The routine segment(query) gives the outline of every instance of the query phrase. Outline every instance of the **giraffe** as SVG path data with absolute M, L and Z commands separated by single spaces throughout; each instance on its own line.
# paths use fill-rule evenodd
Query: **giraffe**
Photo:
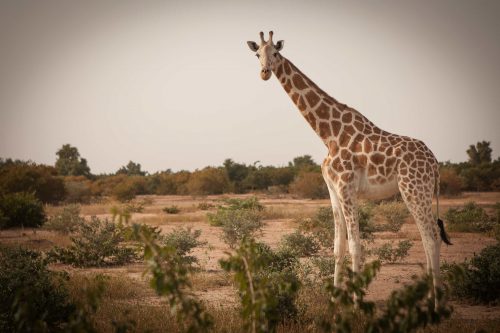
M 283 40 L 273 43 L 273 31 L 266 42 L 262 31 L 260 34 L 261 44 L 251 41 L 246 42 L 251 50 L 256 53 L 261 65 L 260 77 L 266 81 L 274 74 L 300 112 L 325 145 L 328 153 L 321 166 L 322 174 L 328 188 L 335 222 L 334 256 L 335 262 L 334 285 L 338 287 L 341 265 L 347 246 L 352 259 L 352 270 L 357 273 L 360 268 L 360 237 L 356 206 L 359 199 L 383 199 L 394 195 L 399 191 L 419 230 L 426 256 L 427 272 L 433 276 L 434 296 L 440 284 L 439 273 L 439 261 L 441 240 L 451 245 L 439 216 L 439 202 L 437 202 L 437 223 L 434 219 L 432 211 L 432 201 L 435 191 L 437 200 L 439 195 L 439 175 L 438 162 L 429 148 L 420 140 L 387 132 L 377 127 L 358 111 L 336 100 L 322 90 L 287 59 L 280 54 L 284 44 Z

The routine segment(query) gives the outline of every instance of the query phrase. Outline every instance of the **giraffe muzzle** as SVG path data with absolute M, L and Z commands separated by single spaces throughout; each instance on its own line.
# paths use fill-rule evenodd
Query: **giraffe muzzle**
M 266 68 L 263 68 L 260 73 L 260 75 L 263 80 L 267 80 L 271 77 L 272 73 L 272 71 Z

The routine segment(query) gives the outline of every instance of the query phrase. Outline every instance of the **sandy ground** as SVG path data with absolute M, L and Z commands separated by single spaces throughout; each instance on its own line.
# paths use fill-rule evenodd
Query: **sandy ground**
M 133 214 L 132 220 L 159 226 L 164 233 L 176 228 L 188 226 L 202 231 L 200 239 L 207 243 L 203 247 L 196 249 L 194 253 L 198 258 L 204 272 L 194 280 L 196 295 L 214 305 L 231 306 L 237 304 L 236 293 L 221 269 L 218 262 L 230 249 L 221 239 L 221 232 L 219 228 L 210 226 L 206 218 L 207 211 L 198 210 L 198 203 L 203 202 L 217 204 L 223 196 L 210 196 L 202 198 L 195 198 L 184 196 L 148 196 L 152 201 L 141 214 Z M 375 233 L 375 246 L 389 240 L 411 239 L 414 243 L 409 255 L 401 264 L 384 264 L 376 279 L 369 289 L 368 298 L 377 301 L 382 301 L 388 297 L 392 291 L 399 288 L 405 283 L 411 281 L 411 277 L 423 273 L 425 265 L 425 257 L 417 227 L 410 217 L 398 234 L 388 233 Z M 283 235 L 293 232 L 299 226 L 293 216 L 312 216 L 318 207 L 329 206 L 329 200 L 300 200 L 289 198 L 278 198 L 259 196 L 261 202 L 270 210 L 276 213 L 277 218 L 267 219 L 260 239 L 271 246 L 276 246 Z M 494 244 L 495 240 L 480 234 L 464 233 L 449 233 L 454 245 L 450 246 L 442 245 L 441 262 L 460 262 L 472 256 L 486 246 Z M 60 245 L 69 244 L 68 238 L 43 230 L 36 231 L 30 230 L 9 230 L 0 232 L 0 243 L 23 243 L 31 247 L 46 250 L 56 244 Z M 440 198 L 442 212 L 451 207 L 458 207 L 469 201 L 474 201 L 481 205 L 488 206 L 500 201 L 500 193 L 466 193 L 458 198 Z M 455 311 L 459 316 L 467 319 L 500 318 L 500 307 L 475 306 L 455 303 Z M 122 267 L 91 270 L 113 274 L 126 274 L 134 279 L 143 280 L 144 264 L 134 264 Z M 94 214 L 100 217 L 110 217 L 109 204 L 102 207 L 92 206 L 82 206 L 82 212 L 89 215 Z M 168 215 L 162 212 L 162 207 L 177 205 L 182 212 L 175 215 Z M 58 209 L 49 207 L 48 211 L 53 212 Z M 202 279 L 208 279 L 211 283 L 204 283 Z M 64 267 L 74 271 L 81 270 Z M 199 280 L 200 287 L 195 287 Z

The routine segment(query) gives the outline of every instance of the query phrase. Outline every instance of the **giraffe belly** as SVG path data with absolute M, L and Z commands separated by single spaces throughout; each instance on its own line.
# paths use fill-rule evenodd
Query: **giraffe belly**
M 385 182 L 381 183 L 374 183 L 370 182 L 366 174 L 362 174 L 359 180 L 359 184 L 357 189 L 358 197 L 365 199 L 372 200 L 376 200 L 388 198 L 398 193 L 399 190 L 396 177 L 393 177 Z

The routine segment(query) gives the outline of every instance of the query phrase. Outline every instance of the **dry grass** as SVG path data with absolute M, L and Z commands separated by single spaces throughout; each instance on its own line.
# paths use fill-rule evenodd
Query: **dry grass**
M 227 273 L 222 271 L 218 272 L 211 272 L 201 271 L 194 274 L 191 279 L 194 291 L 207 291 L 212 289 L 216 289 L 222 287 L 232 286 L 233 284 L 231 276 Z
M 295 206 L 287 205 L 288 206 L 265 205 L 265 209 L 263 213 L 263 218 L 266 220 L 289 219 L 298 219 L 312 217 L 316 212 L 320 205 L 309 206 L 303 207 L 299 205 Z
M 28 229 L 11 229 L 0 231 L 0 243 L 9 246 L 21 246 L 33 250 L 46 251 L 55 246 L 66 246 L 70 245 L 71 241 L 68 235 L 64 235 L 54 232 L 46 230 Z
M 155 226 L 160 226 L 171 223 L 199 222 L 206 222 L 206 216 L 198 214 L 175 214 L 169 215 L 165 214 L 158 216 L 150 216 L 134 218 L 133 221 L 138 223 L 142 223 Z

